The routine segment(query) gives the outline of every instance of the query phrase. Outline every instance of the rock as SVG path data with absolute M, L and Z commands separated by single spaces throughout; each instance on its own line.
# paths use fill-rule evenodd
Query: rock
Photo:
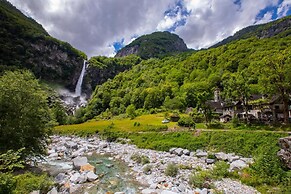
M 157 194 L 158 192 L 154 189 L 144 189 L 140 192 L 143 194 Z
M 50 158 L 54 158 L 58 157 L 58 153 L 54 152 L 55 153 L 51 153 L 48 157 Z
M 178 148 L 172 148 L 168 151 L 172 154 L 175 154 L 175 150 Z
M 254 161 L 253 158 L 240 158 L 240 160 L 241 160 L 247 163 L 247 164 L 251 164 L 255 162 Z
M 116 192 L 113 194 L 125 194 L 125 192 Z
M 190 155 L 190 151 L 186 149 L 184 149 L 183 152 L 183 154 L 189 156 Z
M 230 171 L 239 170 L 243 169 L 244 168 L 249 166 L 242 160 L 237 160 L 233 162 L 230 164 Z
M 164 190 L 160 193 L 163 194 L 179 194 L 177 193 L 172 191 L 166 190 Z
M 238 156 L 230 155 L 230 157 L 229 155 L 227 160 L 230 162 L 232 162 L 236 160 L 239 160 L 241 158 Z
M 202 190 L 198 188 L 197 187 L 194 191 L 194 194 L 200 194 Z
M 30 192 L 30 194 L 40 194 L 40 191 L 39 190 L 35 190 L 35 191 Z
M 78 170 L 80 170 L 81 166 L 85 166 L 84 165 L 88 164 L 88 160 L 87 157 L 77 157 L 73 159 L 73 167 Z
M 179 156 L 181 156 L 183 153 L 183 149 L 182 148 L 178 148 L 174 150 L 174 153 Z
M 211 164 L 215 163 L 215 159 L 205 159 L 206 164 Z
M 156 183 L 152 183 L 149 188 L 152 189 L 156 189 L 157 188 L 157 184 Z
M 96 171 L 95 167 L 88 163 L 80 167 L 80 172 L 91 171 L 92 172 L 96 172 Z
M 220 153 L 216 153 L 214 154 L 217 159 L 220 160 L 226 161 L 228 159 L 228 155 L 222 152 L 218 152 Z
M 113 167 L 115 165 L 111 164 L 106 164 L 105 166 L 109 168 Z
M 291 169 L 291 136 L 283 138 L 281 138 L 279 140 L 279 146 L 281 147 L 280 151 L 278 151 L 277 155 L 285 166 L 289 169 Z
M 99 145 L 100 148 L 107 148 L 108 146 L 108 144 L 104 142 L 101 142 Z
M 98 178 L 98 174 L 97 176 L 94 172 L 91 171 L 87 173 L 86 176 L 88 181 L 90 182 L 94 181 Z
M 178 186 L 178 190 L 183 193 L 185 192 L 186 188 L 186 186 L 182 183 Z
M 79 178 L 81 175 L 81 174 L 77 172 L 75 173 L 70 177 L 70 181 L 73 183 L 77 183 Z
M 58 192 L 56 188 L 57 187 L 53 187 L 47 194 L 58 194 Z
M 65 173 L 59 173 L 55 178 L 55 182 L 59 184 L 61 184 L 66 181 L 67 180 L 65 180 L 67 176 L 66 177 Z
M 66 141 L 68 142 L 64 142 L 66 143 L 64 144 L 66 148 L 73 149 L 78 149 L 78 144 L 74 142 L 70 141 Z
M 76 157 L 84 154 L 84 153 L 86 149 L 83 147 L 81 148 L 76 151 L 72 153 L 72 157 Z
M 196 155 L 196 156 L 200 158 L 201 157 L 207 157 L 208 155 L 208 153 L 204 151 L 200 150 L 197 150 Z
M 208 192 L 209 191 L 205 188 L 203 188 L 200 193 L 201 194 L 207 194 Z

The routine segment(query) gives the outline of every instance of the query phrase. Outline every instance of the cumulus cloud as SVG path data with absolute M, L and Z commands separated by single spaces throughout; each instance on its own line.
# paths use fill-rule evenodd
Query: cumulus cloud
M 261 0 L 257 1 L 251 0 L 73 0 L 31 0 L 27 1 L 9 0 L 13 4 L 25 13 L 40 22 L 52 36 L 70 43 L 75 47 L 85 52 L 90 56 L 97 55 L 103 55 L 112 56 L 116 51 L 116 42 L 122 41 L 122 45 L 129 43 L 138 36 L 158 30 L 168 30 L 176 33 L 181 36 L 189 47 L 197 49 L 210 46 L 228 36 L 232 35 L 237 31 L 244 27 L 254 24 L 263 23 L 272 20 L 275 12 L 279 18 L 289 13 L 290 9 L 291 0 Z M 276 7 L 276 11 L 268 10 L 268 7 Z M 262 14 L 261 10 L 266 10 Z

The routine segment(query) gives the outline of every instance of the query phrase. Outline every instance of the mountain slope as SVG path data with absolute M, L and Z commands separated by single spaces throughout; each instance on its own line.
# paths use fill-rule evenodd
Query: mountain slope
M 143 59 L 146 59 L 155 57 L 159 57 L 172 53 L 187 51 L 187 47 L 183 40 L 178 36 L 169 32 L 164 31 L 166 32 L 155 32 L 151 34 L 147 35 L 144 35 L 138 38 L 128 45 L 123 48 L 119 51 L 118 52 L 115 57 L 119 57 L 126 56 L 131 54 L 135 54 L 139 56 Z
M 286 36 L 289 32 L 289 27 L 284 31 L 282 30 L 279 35 L 268 38 L 259 38 L 255 36 L 231 42 L 225 45 L 215 48 L 198 51 L 194 53 L 184 53 L 160 59 L 156 58 L 145 60 L 134 66 L 128 71 L 123 72 L 101 85 L 97 86 L 91 100 L 86 108 L 84 119 L 90 119 L 97 115 L 110 112 L 113 115 L 124 114 L 127 106 L 132 105 L 141 112 L 146 111 L 153 112 L 160 109 L 165 110 L 173 110 L 178 109 L 182 111 L 189 107 L 195 107 L 199 105 L 203 99 L 212 99 L 212 93 L 215 88 L 220 88 L 221 92 L 227 97 L 226 90 L 238 93 L 245 91 L 255 94 L 269 94 L 275 91 L 272 84 L 266 87 L 266 81 L 261 81 L 270 78 L 267 74 L 272 70 L 262 71 L 270 66 L 270 64 L 284 64 L 278 72 L 274 72 L 274 79 L 277 80 L 276 76 L 288 78 L 291 72 L 288 68 L 291 59 L 290 55 L 291 51 L 291 36 Z M 247 84 L 242 86 L 247 88 L 243 90 L 234 91 L 241 87 L 226 88 L 242 83 Z M 275 75 L 283 72 L 289 75 Z M 289 81 L 282 85 L 288 85 Z M 256 33 L 249 31 L 250 34 Z
M 80 73 L 82 68 L 82 62 L 86 55 L 74 48 L 69 44 L 53 38 L 45 31 L 43 27 L 34 20 L 25 16 L 11 4 L 5 0 L 0 0 L 0 75 L 4 70 L 24 68 L 31 70 L 36 76 L 36 77 L 49 82 L 58 83 L 67 87 L 73 89 Z
M 224 45 L 233 41 L 250 38 L 250 37 L 265 38 L 269 38 L 275 36 L 279 36 L 284 37 L 290 35 L 291 35 L 291 16 L 287 16 L 278 20 L 264 24 L 250 26 L 238 31 L 234 35 L 229 37 L 214 45 L 210 48 L 213 48 Z

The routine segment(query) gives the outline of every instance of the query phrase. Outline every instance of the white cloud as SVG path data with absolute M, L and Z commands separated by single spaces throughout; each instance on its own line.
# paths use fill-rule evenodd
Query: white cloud
M 200 48 L 207 47 L 233 34 L 238 30 L 242 28 L 253 24 L 266 22 L 271 20 L 271 12 L 267 12 L 263 17 L 257 21 L 257 15 L 268 6 L 276 6 L 280 0 L 240 0 L 240 5 L 234 3 L 234 0 L 75 0 L 31 0 L 27 1 L 9 0 L 18 8 L 41 23 L 52 36 L 70 43 L 75 47 L 85 52 L 90 56 L 97 55 L 111 55 L 114 53 L 113 42 L 124 39 L 124 44 L 130 43 L 134 37 L 149 33 L 158 30 L 166 30 L 182 19 L 186 21 L 185 25 L 177 27 L 175 32 L 183 38 L 189 48 Z M 181 9 L 176 15 L 166 15 L 164 14 L 169 8 L 174 9 L 178 1 L 180 1 L 184 7 L 190 14 L 186 16 L 181 13 Z M 291 0 L 284 0 L 278 8 L 278 16 L 285 16 L 290 7 Z

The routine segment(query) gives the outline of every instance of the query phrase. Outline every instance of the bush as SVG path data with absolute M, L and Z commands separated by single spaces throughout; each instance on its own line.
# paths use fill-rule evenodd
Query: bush
M 0 193 L 3 194 L 12 194 L 14 189 L 15 189 L 16 185 L 16 181 L 13 178 L 12 174 L 6 173 L 1 173 L 0 171 Z
M 40 175 L 35 175 L 31 173 L 26 173 L 14 177 L 14 178 L 16 181 L 16 187 L 14 193 L 29 193 L 35 190 L 40 190 L 42 194 L 43 193 L 47 193 L 53 185 L 53 183 L 47 175 L 45 174 L 38 176 Z
M 152 168 L 152 166 L 151 165 L 147 165 L 143 168 L 143 172 L 148 175 L 149 174 L 151 174 Z
M 212 176 L 210 171 L 199 171 L 201 172 L 196 172 L 189 177 L 189 184 L 194 188 L 207 188 L 209 189 L 213 187 L 211 184 L 211 182 Z
M 207 126 L 207 128 L 212 129 L 224 129 L 224 125 L 218 121 L 216 121 L 209 123 Z
M 142 163 L 140 164 L 144 165 L 148 163 L 150 163 L 150 161 L 148 157 L 143 155 L 139 155 L 138 153 L 136 153 L 132 154 L 132 155 L 130 159 L 131 159 L 136 162 L 138 163 Z
M 15 72 L 6 72 L 0 79 L 0 110 L 1 114 L 0 119 L 0 151 L 15 150 L 25 147 L 25 154 L 40 154 L 45 153 L 45 141 L 48 134 L 52 119 L 50 110 L 49 109 L 47 101 L 47 95 L 38 82 L 29 71 L 17 71 Z
M 165 131 L 169 128 L 168 127 L 167 125 L 147 125 L 144 130 L 145 131 L 158 132 Z
M 15 169 L 23 168 L 24 166 L 24 162 L 21 158 L 21 155 L 24 149 L 21 149 L 17 151 L 10 150 L 5 153 L 1 154 L 0 157 L 0 172 L 11 172 Z
M 175 177 L 178 173 L 178 171 L 179 169 L 177 165 L 173 163 L 169 163 L 171 164 L 168 164 L 165 170 L 165 175 L 168 176 Z
M 195 123 L 192 118 L 188 116 L 189 117 L 182 117 L 178 120 L 178 124 L 179 126 L 188 127 L 195 127 Z
M 219 179 L 227 177 L 231 174 L 230 173 L 228 170 L 229 168 L 229 164 L 228 164 L 224 161 L 219 161 L 217 162 L 216 162 L 214 167 L 212 171 L 213 176 L 217 179 Z

